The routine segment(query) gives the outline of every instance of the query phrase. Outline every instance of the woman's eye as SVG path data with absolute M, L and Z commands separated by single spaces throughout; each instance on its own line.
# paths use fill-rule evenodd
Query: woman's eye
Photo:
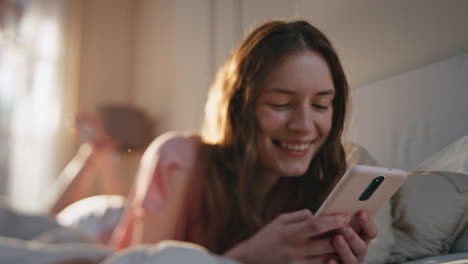
M 267 104 L 274 108 L 286 108 L 290 106 L 290 104 L 288 103 L 283 104 L 269 103 L 271 104 Z
M 311 105 L 318 110 L 323 111 L 324 111 L 328 110 L 329 106 L 330 105 L 324 105 L 316 104 Z

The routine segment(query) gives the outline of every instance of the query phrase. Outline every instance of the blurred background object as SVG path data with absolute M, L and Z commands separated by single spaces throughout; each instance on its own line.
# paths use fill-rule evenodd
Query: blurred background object
M 149 118 L 145 112 L 137 107 L 128 105 L 110 104 L 99 106 L 98 113 L 103 123 L 103 127 L 108 134 L 117 144 L 119 151 L 124 152 L 141 151 L 145 149 L 153 138 L 153 127 Z
M 122 199 L 127 196 L 142 154 L 151 141 L 152 137 L 151 121 L 144 111 L 136 106 L 117 104 L 110 104 L 99 107 L 97 112 L 81 112 L 76 115 L 74 129 L 81 142 L 79 149 L 57 178 L 49 192 L 50 214 L 55 215 L 71 204 L 87 197 L 97 195 L 119 195 Z

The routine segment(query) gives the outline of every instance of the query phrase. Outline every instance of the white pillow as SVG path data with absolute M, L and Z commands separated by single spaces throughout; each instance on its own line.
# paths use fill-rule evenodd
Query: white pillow
M 457 253 L 464 252 L 468 252 L 468 225 L 466 226 L 465 227 L 463 233 L 459 235 L 459 236 L 452 246 L 450 250 L 451 253 Z
M 409 174 L 405 183 L 393 200 L 395 242 L 390 260 L 393 262 L 400 262 L 449 253 L 452 245 L 456 239 L 463 231 L 468 221 L 468 175 L 459 173 L 439 171 L 432 171 L 430 172 L 417 172 Z
M 112 232 L 119 222 L 126 206 L 126 198 L 118 195 L 96 195 L 80 200 L 68 206 L 58 214 L 56 218 L 59 224 L 63 226 L 80 230 L 95 241 L 100 241 L 104 242 L 109 237 L 105 237 Z
M 349 168 L 357 164 L 375 166 L 381 166 L 376 160 L 368 151 L 368 150 L 358 144 L 350 142 L 345 142 L 344 144 L 344 148 L 346 156 L 346 159 L 348 167 Z
M 55 220 L 50 217 L 39 215 L 25 214 L 17 211 L 13 209 L 9 206 L 5 204 L 0 204 L 0 236 L 4 237 L 8 237 L 27 240 L 32 239 L 46 232 L 61 227 Z
M 0 237 L 0 263 L 30 263 L 39 264 L 62 263 L 72 262 L 72 260 L 88 260 L 89 262 L 96 263 L 106 258 L 114 252 L 110 249 L 96 244 L 85 244 L 79 243 L 75 244 L 71 243 L 59 244 L 50 244 L 4 237 Z
M 25 214 L 14 210 L 5 204 L 0 204 L 0 237 L 31 241 L 50 244 L 55 243 L 89 243 L 93 241 L 82 232 L 69 228 L 64 227 L 58 224 L 55 220 L 48 216 Z
M 460 264 L 467 263 L 468 261 L 468 252 L 463 252 L 465 253 L 453 254 L 445 255 L 430 257 L 415 261 L 405 262 L 405 264 L 456 264 Z
M 452 143 L 437 153 L 421 163 L 416 169 L 419 170 L 425 170 L 448 171 L 462 173 L 468 175 L 468 134 Z M 450 252 L 468 252 L 468 228 L 466 225 L 463 232 L 451 246 Z M 456 184 L 460 190 L 468 189 L 468 181 L 461 177 Z M 466 210 L 468 213 L 468 208 Z
M 429 170 L 448 171 L 461 173 L 468 174 L 468 135 L 467 135 L 457 140 L 423 162 L 419 165 L 417 167 L 415 170 Z

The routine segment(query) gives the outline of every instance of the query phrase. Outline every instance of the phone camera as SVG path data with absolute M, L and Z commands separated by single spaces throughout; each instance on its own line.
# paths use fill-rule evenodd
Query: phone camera
M 379 176 L 373 179 L 373 180 L 361 195 L 359 198 L 360 201 L 364 201 L 369 199 L 375 191 L 380 185 L 384 180 L 384 176 Z

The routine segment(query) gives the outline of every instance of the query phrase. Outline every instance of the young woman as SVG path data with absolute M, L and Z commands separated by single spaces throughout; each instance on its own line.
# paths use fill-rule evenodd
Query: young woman
M 202 135 L 183 133 L 169 133 L 158 138 L 149 147 L 143 157 L 134 190 L 131 195 L 128 208 L 113 236 L 114 246 L 123 247 L 137 243 L 152 243 L 167 239 L 175 239 L 197 243 L 216 253 L 247 263 L 358 263 L 364 259 L 368 244 L 378 231 L 366 212 L 361 212 L 358 217 L 363 230 L 359 235 L 348 227 L 349 215 L 338 215 L 317 217 L 312 214 L 347 168 L 341 138 L 348 105 L 348 85 L 338 57 L 330 42 L 318 29 L 303 21 L 288 22 L 274 21 L 260 26 L 249 35 L 221 69 L 209 92 Z

